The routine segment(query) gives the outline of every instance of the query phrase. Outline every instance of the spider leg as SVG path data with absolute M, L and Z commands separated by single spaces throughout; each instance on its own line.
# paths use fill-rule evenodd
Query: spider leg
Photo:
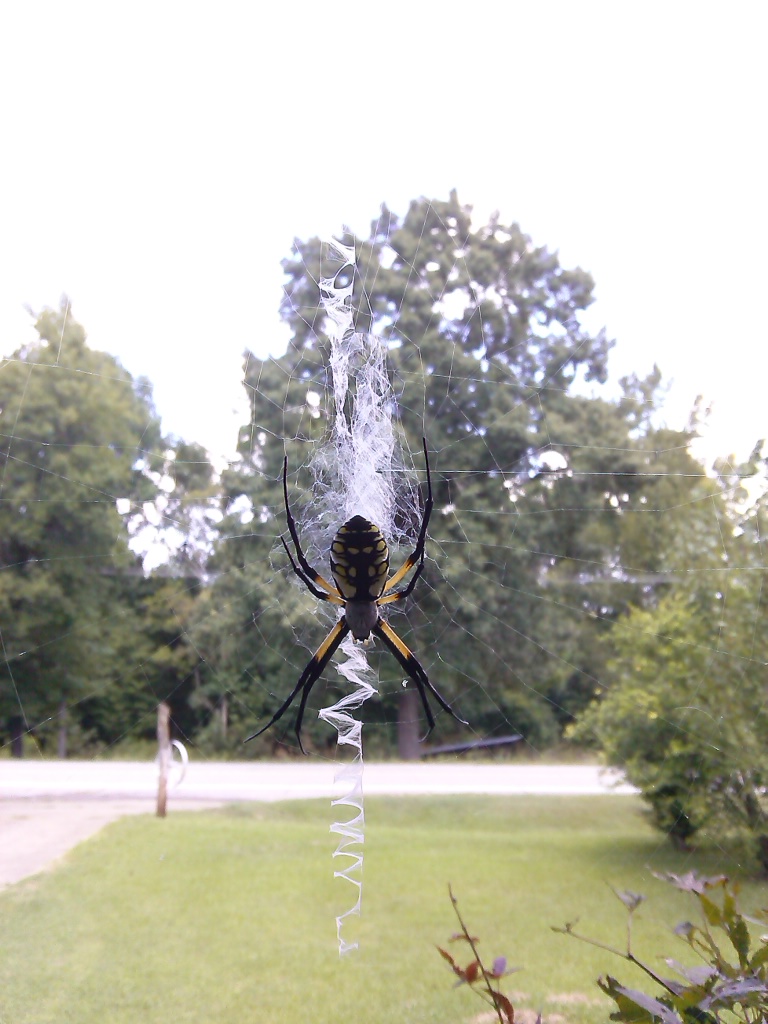
M 412 578 L 403 590 L 390 593 L 376 601 L 377 605 L 388 604 L 402 600 L 409 596 L 422 573 L 424 566 L 422 561 L 418 566 Z
M 303 674 L 302 678 L 307 677 L 304 681 L 301 699 L 295 725 L 295 732 L 300 749 L 305 753 L 300 735 L 307 699 L 314 684 L 321 675 L 330 659 L 349 632 L 349 627 L 344 617 L 342 617 L 315 654 Z
M 320 600 L 329 601 L 332 603 L 343 605 L 344 601 L 334 587 L 334 593 L 329 592 L 327 593 L 317 588 L 312 580 L 296 563 L 282 535 L 281 540 L 294 572 L 314 596 Z
M 434 717 L 428 703 L 426 690 L 430 692 L 435 698 L 443 709 L 462 725 L 469 725 L 466 721 L 458 716 L 430 681 L 424 669 L 407 646 L 385 621 L 380 620 L 371 631 L 381 639 L 417 687 L 425 712 L 429 726 L 426 736 L 431 732 L 435 725 Z
M 301 751 L 306 754 L 301 741 L 300 731 L 307 699 L 314 684 L 321 675 L 330 659 L 349 630 L 346 619 L 341 617 L 315 653 L 307 665 L 293 690 L 266 725 L 248 737 L 244 742 L 248 742 L 262 734 L 280 719 L 292 704 L 299 691 L 303 690 L 295 728 L 296 734 Z
M 309 563 L 302 549 L 298 535 L 294 518 L 291 512 L 288 497 L 287 476 L 288 460 L 286 455 L 284 459 L 283 472 L 283 483 L 284 499 L 288 529 L 296 551 L 296 555 L 304 576 L 298 571 L 292 557 L 288 551 L 295 573 L 309 586 L 315 596 L 322 597 L 319 593 L 310 586 L 309 581 L 311 581 L 328 594 L 339 598 L 338 603 L 342 603 L 338 590 L 318 573 Z M 283 540 L 284 547 L 288 550 L 287 546 Z
M 411 581 L 405 593 L 409 594 L 416 580 L 423 570 L 425 553 L 424 552 L 427 531 L 433 508 L 433 499 L 430 470 L 426 439 L 423 437 L 423 443 L 427 480 L 427 495 L 424 506 L 424 514 L 416 546 L 401 568 L 388 580 L 381 595 L 389 593 L 394 587 L 398 585 L 408 572 L 418 563 L 417 573 Z

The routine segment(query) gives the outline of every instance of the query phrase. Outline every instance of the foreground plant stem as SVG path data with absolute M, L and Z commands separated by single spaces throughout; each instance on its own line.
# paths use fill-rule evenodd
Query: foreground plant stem
M 490 978 L 479 954 L 474 940 L 470 934 L 461 915 L 456 898 L 449 883 L 448 888 L 449 896 L 458 920 L 463 935 L 470 947 L 484 979 L 489 998 L 485 1000 L 495 1008 L 500 1024 L 506 1024 L 497 995 L 492 986 Z

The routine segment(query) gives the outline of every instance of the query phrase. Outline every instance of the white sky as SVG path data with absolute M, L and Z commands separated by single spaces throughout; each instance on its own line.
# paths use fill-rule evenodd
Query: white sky
M 150 377 L 165 428 L 231 455 L 242 415 L 241 356 L 244 348 L 279 354 L 286 339 L 278 319 L 283 259 L 296 237 L 333 233 L 345 223 L 364 234 L 383 200 L 400 215 L 418 195 L 445 200 L 452 187 L 483 216 L 496 207 L 540 244 L 559 249 L 564 265 L 583 265 L 598 282 L 590 326 L 604 326 L 617 341 L 610 374 L 647 373 L 656 360 L 675 384 L 667 407 L 670 424 L 681 427 L 698 392 L 716 402 L 709 451 L 744 455 L 767 430 L 765 390 L 768 367 L 765 240 L 768 233 L 766 5 L 760 3 L 584 2 L 361 3 L 90 3 L 7 4 L 0 28 L 0 189 L 0 351 L 7 355 L 30 336 L 26 306 L 55 305 L 65 291 L 93 346 L 115 353 L 131 373 Z

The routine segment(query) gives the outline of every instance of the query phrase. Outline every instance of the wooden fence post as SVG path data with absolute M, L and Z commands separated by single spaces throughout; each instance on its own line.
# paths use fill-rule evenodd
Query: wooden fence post
M 158 706 L 157 730 L 158 748 L 158 761 L 159 773 L 156 816 L 161 817 L 166 817 L 168 779 L 171 763 L 171 750 L 169 725 L 170 717 L 170 706 L 162 701 Z

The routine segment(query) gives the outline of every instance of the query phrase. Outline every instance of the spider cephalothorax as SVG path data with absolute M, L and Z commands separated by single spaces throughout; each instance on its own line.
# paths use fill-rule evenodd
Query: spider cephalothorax
M 309 693 L 343 639 L 351 632 L 356 641 L 368 641 L 371 635 L 379 637 L 417 687 L 429 726 L 429 732 L 434 728 L 435 720 L 427 698 L 427 691 L 432 694 L 442 708 L 461 724 L 468 724 L 457 716 L 429 679 L 423 667 L 386 621 L 380 618 L 379 608 L 383 605 L 400 601 L 410 595 L 424 568 L 426 534 L 433 506 L 432 490 L 427 448 L 424 439 L 424 450 L 427 478 L 427 494 L 421 526 L 415 549 L 396 573 L 388 579 L 389 553 L 386 541 L 378 527 L 360 515 L 356 515 L 341 526 L 331 544 L 330 563 L 334 584 L 329 583 L 309 564 L 302 549 L 288 500 L 286 456 L 283 469 L 283 484 L 287 523 L 296 554 L 295 559 L 285 541 L 281 539 L 294 572 L 316 598 L 343 606 L 343 614 L 310 660 L 294 689 L 265 726 L 248 738 L 246 742 L 261 734 L 282 717 L 300 691 L 301 695 L 295 729 L 300 748 L 304 750 L 301 740 L 301 726 Z M 416 569 L 408 584 L 400 591 L 394 589 L 412 569 Z

